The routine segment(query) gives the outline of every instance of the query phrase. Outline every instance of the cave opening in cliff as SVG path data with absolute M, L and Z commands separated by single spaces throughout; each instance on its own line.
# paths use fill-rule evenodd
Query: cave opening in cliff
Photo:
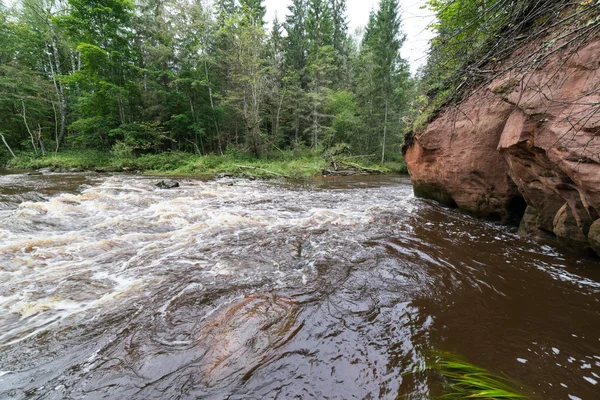
M 519 194 L 511 197 L 508 202 L 506 206 L 507 216 L 507 224 L 518 226 L 520 223 L 525 213 L 527 206 L 525 199 Z

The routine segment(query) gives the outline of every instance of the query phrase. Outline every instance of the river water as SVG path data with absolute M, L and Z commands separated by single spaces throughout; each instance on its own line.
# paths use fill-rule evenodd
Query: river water
M 427 399 L 439 394 L 439 383 L 422 369 L 433 350 L 450 351 L 478 365 L 521 381 L 524 390 L 536 399 L 599 399 L 600 395 L 600 267 L 597 261 L 582 259 L 551 246 L 520 239 L 514 229 L 479 220 L 415 197 L 406 177 L 358 177 L 299 183 L 275 183 L 241 180 L 182 180 L 180 189 L 157 190 L 151 177 L 80 174 L 51 174 L 40 176 L 0 173 L 0 399 L 275 399 Z

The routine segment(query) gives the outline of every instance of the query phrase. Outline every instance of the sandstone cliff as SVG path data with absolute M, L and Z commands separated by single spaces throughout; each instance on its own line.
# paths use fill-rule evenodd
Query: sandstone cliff
M 592 249 L 600 255 L 600 37 L 574 48 L 563 44 L 555 51 L 549 48 L 544 59 L 530 68 L 515 69 L 498 75 L 493 81 L 465 96 L 461 103 L 444 108 L 424 131 L 415 135 L 408 141 L 405 157 L 416 195 L 434 199 L 484 217 L 508 221 L 512 219 L 520 220 L 520 233 L 543 237 L 569 244 L 579 250 Z M 531 46 L 540 46 L 540 42 L 524 46 L 510 57 L 514 60 L 533 50 Z

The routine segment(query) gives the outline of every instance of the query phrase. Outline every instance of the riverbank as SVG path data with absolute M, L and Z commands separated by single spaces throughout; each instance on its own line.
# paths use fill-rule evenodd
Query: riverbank
M 227 154 L 222 156 L 211 155 L 203 156 L 180 152 L 141 155 L 136 157 L 120 157 L 110 153 L 95 151 L 65 151 L 43 157 L 36 157 L 30 153 L 18 153 L 16 157 L 7 162 L 6 167 L 10 169 L 22 169 L 37 170 L 45 167 L 55 171 L 75 172 L 80 171 L 115 172 L 137 172 L 150 175 L 181 176 L 216 175 L 223 174 L 261 178 L 271 178 L 278 177 L 304 179 L 325 175 L 343 175 L 375 173 L 390 174 L 408 172 L 403 161 L 393 161 L 382 164 L 373 161 L 367 157 L 336 156 L 334 165 L 322 155 L 314 153 L 302 153 L 286 152 L 282 154 L 258 159 L 242 155 Z

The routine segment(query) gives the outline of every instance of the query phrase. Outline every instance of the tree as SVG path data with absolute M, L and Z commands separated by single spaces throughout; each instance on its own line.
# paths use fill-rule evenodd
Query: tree
M 307 15 L 306 26 L 308 41 L 308 61 L 307 70 L 309 78 L 309 97 L 311 105 L 311 124 L 308 129 L 311 133 L 313 149 L 317 147 L 319 143 L 319 139 L 323 132 L 323 126 L 320 119 L 325 116 L 322 111 L 328 91 L 331 87 L 336 69 L 335 62 L 335 51 L 333 47 L 333 19 L 330 6 L 328 2 L 324 0 L 309 0 L 307 6 Z
M 53 84 L 56 95 L 56 107 L 60 121 L 56 138 L 56 151 L 62 144 L 66 135 L 68 104 L 65 86 L 62 79 L 62 75 L 67 73 L 66 68 L 62 65 L 68 65 L 69 58 L 72 61 L 73 54 L 68 47 L 60 31 L 54 22 L 53 17 L 58 11 L 59 4 L 53 0 L 24 0 L 20 18 L 29 28 L 36 31 L 36 35 L 44 44 L 47 50 L 47 67 L 43 69 L 48 72 Z
M 264 27 L 264 17 L 266 12 L 266 8 L 263 4 L 263 0 L 239 0 L 241 5 L 243 15 L 246 23 L 252 26 L 259 27 Z
M 399 51 L 404 39 L 400 29 L 400 20 L 398 0 L 381 0 L 372 25 L 368 27 L 368 34 L 365 39 L 368 50 L 372 52 L 373 62 L 374 67 L 373 72 L 373 78 L 384 104 L 383 130 L 381 150 L 381 162 L 384 162 L 388 129 L 388 122 L 390 107 L 390 100 L 393 94 L 393 87 L 394 83 L 404 66 L 400 58 Z
M 302 118 L 305 101 L 305 91 L 307 87 L 307 81 L 306 72 L 308 48 L 308 38 L 306 28 L 307 9 L 305 0 L 292 0 L 292 4 L 288 8 L 289 11 L 284 26 L 286 33 L 286 46 L 285 58 L 286 76 L 289 102 L 285 105 L 287 112 L 290 116 L 291 128 L 288 135 L 288 141 L 297 145 L 301 142 L 300 132 L 302 132 L 303 124 Z
M 350 80 L 349 73 L 350 75 L 350 52 L 348 38 L 348 25 L 346 11 L 346 0 L 330 0 L 333 20 L 333 25 L 332 44 L 336 54 L 336 63 L 337 69 L 336 86 L 340 87 L 347 88 Z
M 269 100 L 271 113 L 272 140 L 274 144 L 279 142 L 281 113 L 283 105 L 287 92 L 287 81 L 285 77 L 285 54 L 284 39 L 282 35 L 282 26 L 277 17 L 275 16 L 268 44 L 269 49 L 267 58 L 269 66 L 270 86 L 271 91 Z
M 4 121 L 1 148 L 40 150 L 46 144 L 75 148 L 90 148 L 131 156 L 142 153 L 181 150 L 200 154 L 223 153 L 232 145 L 257 157 L 287 148 L 310 146 L 314 149 L 328 148 L 342 141 L 351 143 L 355 151 L 382 152 L 382 157 L 398 130 L 397 125 L 388 122 L 401 114 L 407 91 L 403 90 L 407 69 L 397 52 L 403 36 L 399 32 L 397 1 L 383 0 L 377 13 L 373 13 L 361 44 L 347 33 L 346 0 L 292 0 L 283 25 L 276 17 L 268 34 L 265 30 L 265 8 L 263 0 L 217 0 L 209 1 L 173 0 L 24 0 L 11 12 L 0 6 L 0 117 Z
M 262 107 L 265 99 L 268 80 L 268 67 L 264 58 L 266 37 L 261 16 L 262 0 L 244 2 L 241 12 L 233 15 L 227 23 L 232 41 L 232 48 L 225 60 L 230 70 L 231 90 L 228 94 L 226 101 L 231 105 L 242 118 L 246 131 L 246 146 L 251 153 L 256 156 L 263 155 L 265 143 L 261 132 L 262 116 Z
M 53 132 L 58 125 L 54 124 L 57 119 L 49 117 L 53 114 L 53 90 L 49 82 L 43 74 L 48 66 L 46 55 L 46 43 L 42 34 L 39 30 L 34 29 L 22 19 L 22 14 L 17 14 L 18 20 L 10 19 L 8 15 L 0 12 L 0 115 L 3 145 L 9 149 L 21 145 L 30 146 L 36 154 L 45 153 L 45 143 L 54 136 L 47 133 Z
M 55 18 L 58 25 L 62 27 L 81 55 L 81 70 L 76 71 L 67 81 L 83 90 L 85 94 L 78 97 L 77 108 L 79 120 L 71 124 L 83 137 L 81 143 L 85 143 L 86 137 L 109 144 L 109 130 L 132 120 L 127 106 L 132 96 L 131 65 L 133 53 L 131 47 L 132 32 L 129 28 L 133 14 L 133 4 L 128 0 L 69 0 L 69 13 Z

